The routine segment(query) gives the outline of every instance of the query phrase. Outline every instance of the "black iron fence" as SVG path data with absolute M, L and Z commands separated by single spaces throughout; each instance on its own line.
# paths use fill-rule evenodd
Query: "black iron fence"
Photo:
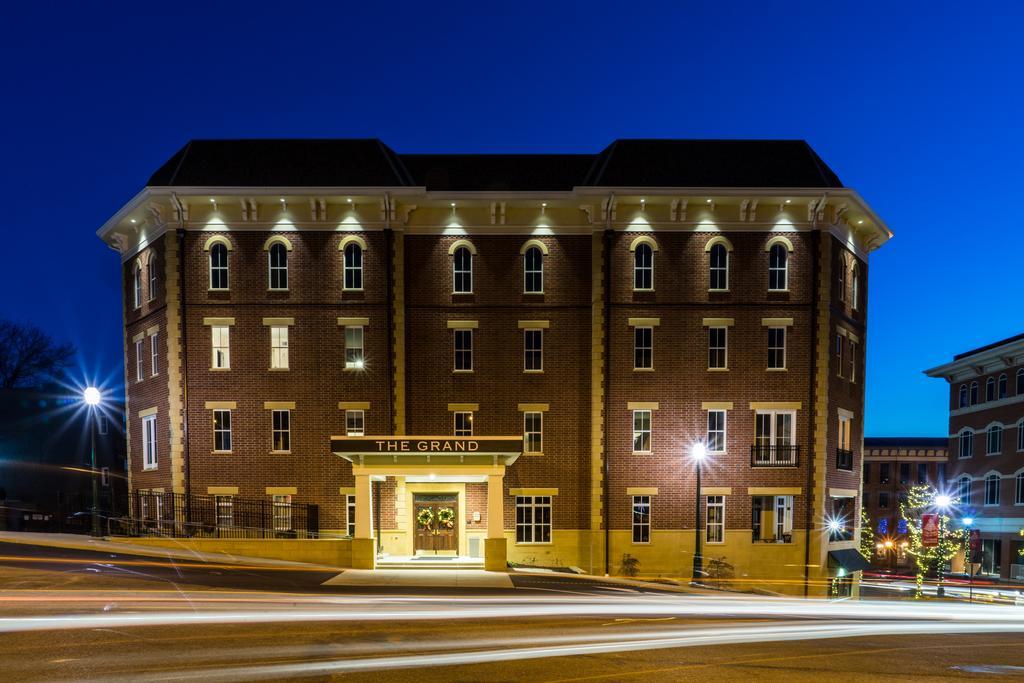
M 104 532 L 112 535 L 182 537 L 237 538 L 316 538 L 319 534 L 318 505 L 292 502 L 290 495 L 274 496 L 267 499 L 247 499 L 229 495 L 192 495 L 136 490 L 130 497 L 130 515 L 105 520 Z
M 796 445 L 782 445 L 756 444 L 751 446 L 751 467 L 797 467 L 799 462 L 799 455 L 800 447 Z

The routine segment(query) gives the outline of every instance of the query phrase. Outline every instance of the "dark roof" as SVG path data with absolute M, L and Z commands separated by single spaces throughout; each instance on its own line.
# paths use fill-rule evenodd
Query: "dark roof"
M 1023 333 L 965 352 L 954 356 L 954 361 L 958 360 L 989 350 L 1017 341 L 1024 340 L 1024 333 Z
M 948 447 L 949 439 L 945 437 L 864 437 L 864 448 L 943 448 Z
M 195 140 L 188 143 L 150 178 L 148 186 L 219 187 L 386 187 L 419 186 L 438 191 L 565 191 L 577 186 L 616 187 L 717 187 L 842 188 L 840 180 L 803 140 L 616 140 L 599 154 L 397 154 L 377 139 L 338 139 L 334 140 Z

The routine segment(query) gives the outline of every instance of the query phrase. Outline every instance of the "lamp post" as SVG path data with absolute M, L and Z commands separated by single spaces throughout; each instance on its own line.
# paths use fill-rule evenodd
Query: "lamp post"
M 933 500 L 934 506 L 939 510 L 939 519 L 938 542 L 937 550 L 938 556 L 938 581 L 936 593 L 938 598 L 944 597 L 944 588 L 943 584 L 944 574 L 944 559 L 942 556 L 942 549 L 944 525 L 944 514 L 948 509 L 952 502 L 951 496 L 944 494 L 937 494 Z
M 101 398 L 100 392 L 97 388 L 90 386 L 83 391 L 83 399 L 87 406 L 90 414 L 90 435 L 91 451 L 90 455 L 92 495 L 91 518 L 91 535 L 100 537 L 100 528 L 98 512 L 98 499 L 99 495 L 96 460 L 96 415 Z
M 965 544 L 964 558 L 969 577 L 969 603 L 973 603 L 973 577 L 974 573 L 973 564 L 973 550 L 971 547 L 971 537 L 970 530 L 973 525 L 974 521 L 973 517 L 963 517 L 962 522 L 963 526 L 968 532 Z
M 695 512 L 695 550 L 693 558 L 693 575 L 692 582 L 697 582 L 699 577 L 703 574 L 702 565 L 701 534 L 701 464 L 706 455 L 706 448 L 703 443 L 699 442 L 694 444 L 691 450 L 691 454 L 695 463 L 696 469 Z

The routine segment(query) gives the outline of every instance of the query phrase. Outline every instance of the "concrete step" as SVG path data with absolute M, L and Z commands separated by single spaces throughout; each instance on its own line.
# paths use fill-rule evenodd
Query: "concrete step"
M 458 570 L 477 569 L 483 569 L 483 560 L 475 561 L 464 559 L 453 560 L 436 559 L 413 560 L 379 560 L 376 565 L 378 569 L 429 569 L 433 570 L 440 569 Z

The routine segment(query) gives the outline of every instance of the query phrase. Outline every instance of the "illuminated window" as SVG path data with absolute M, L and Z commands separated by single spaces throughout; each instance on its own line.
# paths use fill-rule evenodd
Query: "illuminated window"
M 349 493 L 346 497 L 346 531 L 348 536 L 353 537 L 355 536 L 355 530 L 356 500 L 356 496 Z
M 151 470 L 157 468 L 157 449 L 156 418 L 155 414 L 142 418 L 143 438 L 143 470 Z
M 212 354 L 212 367 L 216 369 L 230 369 L 230 328 L 227 326 L 211 326 Z
M 705 496 L 706 507 L 705 524 L 705 542 L 709 544 L 717 544 L 724 543 L 724 507 L 725 497 L 721 495 Z
M 636 495 L 632 497 L 632 542 L 645 544 L 650 542 L 651 520 L 651 497 L 648 495 Z
M 364 369 L 364 328 L 361 326 L 345 326 L 345 369 Z
M 271 369 L 289 369 L 289 357 L 288 326 L 270 326 L 271 340 Z

